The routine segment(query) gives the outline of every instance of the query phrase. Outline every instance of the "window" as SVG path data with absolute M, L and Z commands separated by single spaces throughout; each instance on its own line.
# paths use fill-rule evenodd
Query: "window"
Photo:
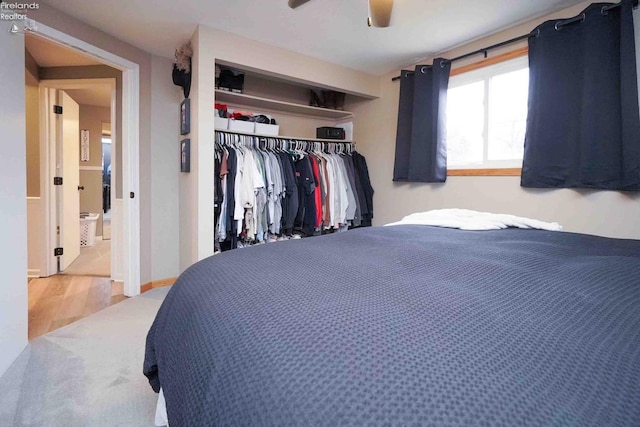
M 523 153 L 527 113 L 528 87 L 528 56 L 519 57 L 452 76 L 449 82 L 447 106 L 447 161 L 449 169 L 488 169 L 521 168 Z

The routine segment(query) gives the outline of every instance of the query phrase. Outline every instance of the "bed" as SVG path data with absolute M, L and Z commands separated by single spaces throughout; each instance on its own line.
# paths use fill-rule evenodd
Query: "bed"
M 605 238 L 571 233 L 520 229 L 469 231 L 414 225 L 362 229 L 306 239 L 285 241 L 223 253 L 199 262 L 183 273 L 169 292 L 147 336 L 144 372 L 156 392 L 163 389 L 170 426 L 249 425 L 299 426 L 374 425 L 547 425 L 640 426 L 640 241 Z

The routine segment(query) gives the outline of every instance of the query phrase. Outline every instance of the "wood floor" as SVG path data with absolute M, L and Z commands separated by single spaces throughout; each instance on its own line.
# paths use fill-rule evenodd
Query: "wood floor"
M 58 275 L 47 278 L 40 278 L 29 280 L 28 287 L 29 312 L 28 333 L 29 340 L 69 324 L 126 299 L 123 293 L 123 282 L 112 282 L 109 278 L 81 276 Z

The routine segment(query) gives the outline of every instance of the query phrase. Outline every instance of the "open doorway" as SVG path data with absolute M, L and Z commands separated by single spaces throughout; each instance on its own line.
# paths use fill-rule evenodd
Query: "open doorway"
M 123 279 L 131 277 L 122 268 L 127 264 L 122 246 L 124 224 L 123 199 L 116 200 L 116 194 L 110 190 L 123 175 L 118 169 L 116 144 L 122 146 L 122 128 L 115 110 L 124 110 L 123 73 L 81 53 L 39 37 L 26 35 L 27 120 L 32 126 L 27 126 L 28 211 L 29 267 L 29 339 L 75 321 L 125 298 Z M 107 213 L 107 239 L 104 235 L 105 213 Z M 103 149 L 108 141 L 107 166 Z M 121 208 L 114 216 L 113 205 Z M 121 153 L 121 161 L 128 156 Z M 116 100 L 117 87 L 120 92 Z
M 65 212 L 78 210 L 79 226 L 79 252 L 62 255 L 58 266 L 59 274 L 91 276 L 112 278 L 111 263 L 112 253 L 110 228 L 111 214 L 110 204 L 111 168 L 110 162 L 111 154 L 111 135 L 105 138 L 103 129 L 105 125 L 110 126 L 112 113 L 111 105 L 115 96 L 115 81 L 102 83 L 103 79 L 84 79 L 82 80 L 67 80 L 61 83 L 66 89 L 59 91 L 68 96 L 67 103 L 76 102 L 78 110 L 78 119 L 79 127 L 72 128 L 72 149 L 65 143 L 65 151 L 61 154 L 64 159 L 71 156 L 72 167 L 79 166 L 77 200 L 78 207 L 64 208 Z M 67 132 L 64 127 L 70 124 L 74 125 L 73 111 L 67 112 L 65 107 L 62 114 L 63 134 Z M 43 86 L 60 86 L 60 81 L 40 80 Z M 105 145 L 108 152 L 109 164 L 107 170 L 108 179 L 105 183 Z M 105 220 L 108 221 L 108 234 L 105 239 L 104 228 Z M 68 249 L 72 246 L 65 237 L 63 247 Z M 65 199 L 56 198 L 57 205 L 66 203 Z M 69 183 L 64 190 L 73 191 L 73 184 Z M 64 232 L 69 230 L 69 225 L 65 223 Z M 114 254 L 114 258 L 122 257 L 120 253 Z M 103 144 L 106 139 L 110 144 Z M 63 173 L 69 175 L 66 169 Z

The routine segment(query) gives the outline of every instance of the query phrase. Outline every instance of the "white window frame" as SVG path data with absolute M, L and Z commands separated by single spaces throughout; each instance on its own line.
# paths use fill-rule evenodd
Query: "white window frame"
M 449 170 L 497 169 L 522 168 L 522 159 L 504 160 L 490 160 L 487 158 L 489 145 L 489 116 L 488 112 L 490 107 L 489 91 L 490 87 L 490 78 L 494 76 L 523 69 L 528 67 L 528 55 L 521 56 L 458 74 L 450 77 L 449 82 L 448 89 L 452 89 L 469 84 L 484 81 L 484 107 L 483 152 L 483 161 L 480 163 L 475 163 L 448 165 Z

